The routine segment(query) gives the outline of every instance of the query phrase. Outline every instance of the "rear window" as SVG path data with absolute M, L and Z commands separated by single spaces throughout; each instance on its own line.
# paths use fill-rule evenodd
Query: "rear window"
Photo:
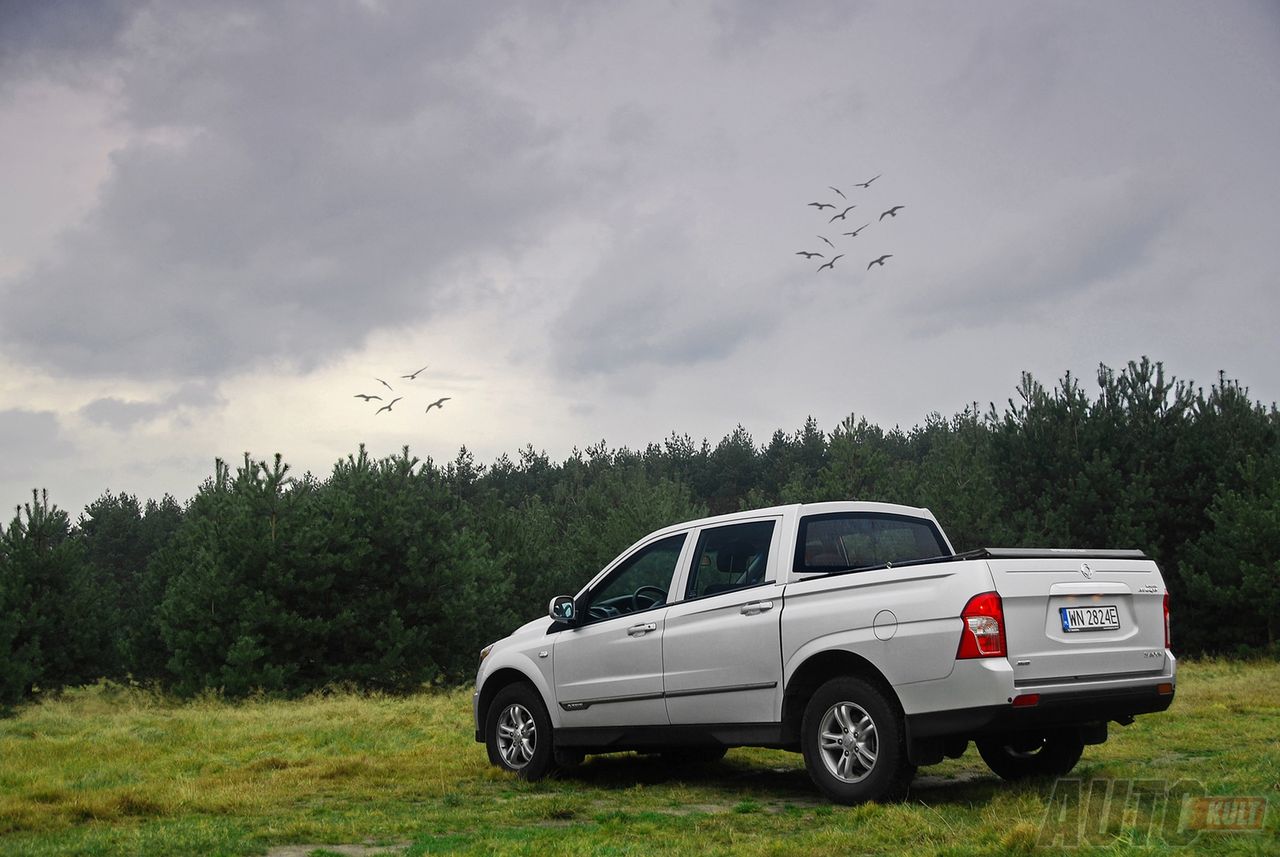
M 935 524 L 924 519 L 881 513 L 835 513 L 802 517 L 796 551 L 795 570 L 800 573 L 823 573 L 907 562 L 951 555 Z

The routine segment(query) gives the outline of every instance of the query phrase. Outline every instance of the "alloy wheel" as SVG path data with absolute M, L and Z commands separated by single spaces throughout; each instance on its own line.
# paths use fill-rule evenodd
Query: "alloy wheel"
M 865 709 L 854 703 L 845 701 L 832 705 L 823 716 L 820 722 L 819 748 L 823 762 L 828 772 L 841 782 L 856 783 L 866 778 L 874 768 L 879 747 L 875 723 Z
M 498 751 L 505 765 L 512 770 L 520 770 L 529 764 L 533 757 L 537 746 L 537 728 L 532 714 L 523 704 L 511 703 L 498 715 L 496 740 Z

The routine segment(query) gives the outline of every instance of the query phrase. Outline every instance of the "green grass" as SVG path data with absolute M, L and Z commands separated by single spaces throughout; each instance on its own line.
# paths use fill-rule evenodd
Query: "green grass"
M 797 754 L 735 749 L 719 764 L 681 771 L 633 754 L 593 758 L 573 772 L 535 785 L 516 780 L 488 766 L 483 748 L 472 741 L 469 690 L 430 693 L 404 698 L 342 694 L 297 700 L 229 703 L 210 697 L 184 703 L 142 691 L 99 686 L 67 693 L 0 721 L 0 854 L 250 855 L 288 844 L 306 847 L 289 853 L 350 854 L 385 845 L 391 854 L 727 854 L 899 853 L 950 855 L 1032 853 L 1053 783 L 1005 784 L 989 773 L 975 752 L 920 771 L 907 802 L 846 808 L 828 805 L 813 791 Z M 1140 718 L 1130 727 L 1113 726 L 1109 743 L 1088 749 L 1073 777 L 1198 780 L 1213 794 L 1266 796 L 1272 805 L 1261 835 L 1203 835 L 1187 853 L 1279 854 L 1280 809 L 1280 664 L 1212 661 L 1181 664 L 1178 698 L 1170 712 Z M 1124 828 L 1102 845 L 1083 848 L 1077 853 L 1150 854 L 1159 850 Z

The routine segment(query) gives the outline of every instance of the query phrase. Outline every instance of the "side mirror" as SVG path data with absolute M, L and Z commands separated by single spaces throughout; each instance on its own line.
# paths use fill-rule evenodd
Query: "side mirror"
M 555 621 L 570 625 L 576 624 L 577 618 L 576 607 L 573 597 L 562 595 L 553 598 L 549 605 L 549 615 Z

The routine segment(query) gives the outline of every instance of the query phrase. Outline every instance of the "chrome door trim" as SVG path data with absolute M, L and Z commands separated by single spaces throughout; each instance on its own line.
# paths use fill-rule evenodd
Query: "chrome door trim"
M 582 711 L 594 705 L 655 699 L 754 691 L 761 690 L 771 690 L 777 687 L 778 681 L 694 689 L 648 694 L 608 697 L 559 702 L 561 708 L 567 711 Z

